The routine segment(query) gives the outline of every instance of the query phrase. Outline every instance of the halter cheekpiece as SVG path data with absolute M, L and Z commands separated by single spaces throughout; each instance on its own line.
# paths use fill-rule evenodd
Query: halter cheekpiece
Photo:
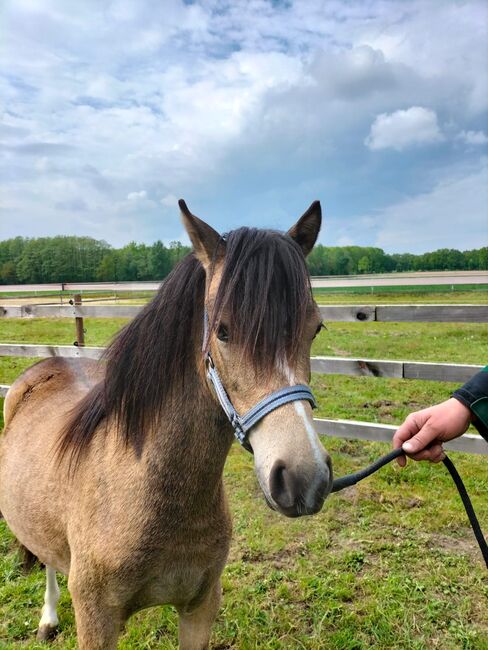
M 224 387 L 207 345 L 209 322 L 207 310 L 204 309 L 204 325 L 203 350 L 206 350 L 205 361 L 207 377 L 213 387 L 219 402 L 234 430 L 234 434 L 239 443 L 249 452 L 254 452 L 246 436 L 251 428 L 272 411 L 287 403 L 300 400 L 306 400 L 311 404 L 312 408 L 316 408 L 316 401 L 311 390 L 307 385 L 299 384 L 291 386 L 286 386 L 271 393 L 260 401 L 243 415 L 239 415 L 232 403 Z

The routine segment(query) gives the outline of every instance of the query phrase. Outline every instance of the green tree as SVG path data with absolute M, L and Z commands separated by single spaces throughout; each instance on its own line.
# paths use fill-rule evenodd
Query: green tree
M 358 273 L 364 273 L 366 274 L 371 272 L 371 265 L 370 258 L 366 255 L 361 258 L 360 259 L 358 263 Z
M 0 268 L 0 280 L 2 284 L 16 284 L 17 280 L 16 264 L 12 261 L 7 261 L 2 264 Z

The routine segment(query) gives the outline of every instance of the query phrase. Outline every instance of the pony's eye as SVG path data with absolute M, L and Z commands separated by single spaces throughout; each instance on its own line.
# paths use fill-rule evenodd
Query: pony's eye
M 227 327 L 225 325 L 221 324 L 220 323 L 217 333 L 217 337 L 220 341 L 224 342 L 228 342 L 229 339 Z

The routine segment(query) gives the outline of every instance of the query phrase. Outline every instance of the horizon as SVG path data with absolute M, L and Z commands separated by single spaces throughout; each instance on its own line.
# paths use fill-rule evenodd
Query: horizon
M 488 5 L 481 0 L 455 2 L 373 0 L 369 2 L 298 2 L 257 0 L 253 3 L 210 0 L 192 1 L 118 0 L 102 4 L 90 1 L 75 8 L 49 0 L 6 2 L 1 12 L 6 30 L 0 46 L 6 72 L 0 73 L 0 87 L 4 101 L 0 140 L 3 144 L 0 240 L 16 237 L 88 236 L 119 248 L 133 241 L 149 245 L 154 241 L 190 243 L 180 221 L 177 196 L 185 196 L 192 211 L 222 233 L 241 225 L 287 230 L 317 197 L 321 201 L 325 216 L 319 243 L 329 247 L 350 245 L 381 248 L 388 254 L 421 254 L 441 249 L 472 250 L 488 245 L 488 71 L 485 58 L 488 33 Z
M 5 239 L 0 239 L 0 244 L 19 238 L 28 241 L 39 239 L 45 239 L 66 238 L 73 237 L 83 239 L 91 239 L 98 243 L 107 245 L 111 250 L 118 251 L 126 247 L 133 245 L 150 247 L 160 243 L 167 249 L 179 246 L 192 249 L 191 244 L 180 240 L 173 240 L 166 242 L 160 239 L 147 242 L 132 240 L 118 246 L 112 244 L 103 239 L 96 239 L 90 235 L 74 234 L 59 234 L 43 235 L 32 237 L 27 237 L 19 235 Z M 387 256 L 406 255 L 420 256 L 438 252 L 444 250 L 449 250 L 463 253 L 483 250 L 488 248 L 488 244 L 468 249 L 456 248 L 456 247 L 427 250 L 420 253 L 413 253 L 410 251 L 400 251 L 391 253 L 378 246 L 358 244 L 333 245 L 323 244 L 317 241 L 314 247 L 321 246 L 328 248 L 339 248 L 343 249 L 350 248 L 375 249 L 380 250 Z

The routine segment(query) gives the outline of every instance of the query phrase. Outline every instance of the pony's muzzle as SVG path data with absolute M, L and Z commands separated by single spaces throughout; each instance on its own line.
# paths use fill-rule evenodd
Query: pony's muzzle
M 332 485 L 332 468 L 330 458 L 325 454 L 324 463 L 316 469 L 311 477 L 308 472 L 302 472 L 297 468 L 291 467 L 281 460 L 277 460 L 272 467 L 269 478 L 270 495 L 278 510 L 287 517 L 296 517 L 315 514 L 320 511 L 327 496 L 330 492 Z

